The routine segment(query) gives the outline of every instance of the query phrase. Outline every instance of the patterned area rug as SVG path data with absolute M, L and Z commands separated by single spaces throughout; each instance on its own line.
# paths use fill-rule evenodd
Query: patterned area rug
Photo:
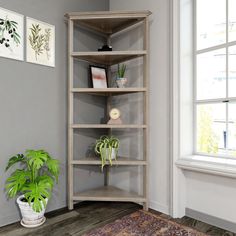
M 121 219 L 117 220 L 113 223 L 108 224 L 103 227 L 93 230 L 83 236 L 114 236 L 112 235 L 121 236 L 206 236 L 206 234 L 200 233 L 195 230 L 181 225 L 172 221 L 142 210 L 141 210 L 126 216 Z

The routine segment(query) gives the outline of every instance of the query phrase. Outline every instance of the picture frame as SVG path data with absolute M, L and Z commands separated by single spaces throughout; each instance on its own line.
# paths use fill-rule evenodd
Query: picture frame
M 90 75 L 92 83 L 93 88 L 108 88 L 107 71 L 108 70 L 104 67 L 102 67 L 91 65 L 89 66 L 90 70 Z
M 1 57 L 22 61 L 24 61 L 24 15 L 0 7 L 0 57 Z
M 26 17 L 26 61 L 30 63 L 33 63 L 51 67 L 55 67 L 55 26 L 39 20 L 34 19 L 30 17 Z

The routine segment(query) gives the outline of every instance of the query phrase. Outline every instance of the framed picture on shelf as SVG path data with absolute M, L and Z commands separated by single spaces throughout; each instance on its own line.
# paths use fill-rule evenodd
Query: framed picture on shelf
M 107 82 L 107 73 L 106 68 L 103 67 L 93 66 L 91 64 L 90 68 L 90 72 L 93 88 L 106 88 L 108 87 Z

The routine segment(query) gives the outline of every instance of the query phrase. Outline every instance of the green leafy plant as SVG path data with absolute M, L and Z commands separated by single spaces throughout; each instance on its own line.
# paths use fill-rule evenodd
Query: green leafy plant
M 17 31 L 18 27 L 18 23 L 14 21 L 8 19 L 7 15 L 5 19 L 0 18 L 0 45 L 4 45 L 7 48 L 11 49 L 11 46 L 13 42 L 17 47 L 21 42 L 21 38 L 18 32 Z
M 5 189 L 9 198 L 13 198 L 20 194 L 24 194 L 24 196 L 27 201 L 32 207 L 35 212 L 40 212 L 43 208 L 43 204 L 46 208 L 46 198 L 50 198 L 51 194 L 54 184 L 54 182 L 58 182 L 59 170 L 59 164 L 58 160 L 52 158 L 46 151 L 42 150 L 28 150 L 23 154 L 18 154 L 10 158 L 6 167 L 6 171 L 13 166 L 18 163 L 20 163 L 21 169 L 16 169 L 10 176 L 6 181 Z
M 101 159 L 102 169 L 102 171 L 104 167 L 108 158 L 110 165 L 112 165 L 112 153 L 114 150 L 115 154 L 115 159 L 116 159 L 120 142 L 119 139 L 112 136 L 111 137 L 104 135 L 97 140 L 96 141 L 94 151 L 95 149 L 95 153 L 99 155 Z
M 29 41 L 32 49 L 33 49 L 35 53 L 35 57 L 37 61 L 39 55 L 42 54 L 44 49 L 43 48 L 45 40 L 45 35 L 43 34 L 41 34 L 41 30 L 42 30 L 39 24 L 32 24 L 32 27 L 30 29 Z
M 49 29 L 45 29 L 44 42 L 44 49 L 46 52 L 47 58 L 49 61 L 50 55 L 50 43 L 51 33 L 51 29 L 47 28 Z
M 121 64 L 118 64 L 117 73 L 117 79 L 121 78 L 125 78 L 124 77 L 126 70 L 126 65 L 125 64 L 119 65 Z

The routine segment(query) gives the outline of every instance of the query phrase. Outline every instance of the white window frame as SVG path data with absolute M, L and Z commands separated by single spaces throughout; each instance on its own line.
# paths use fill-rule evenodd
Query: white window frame
M 193 72 L 194 76 L 193 77 L 194 81 L 193 86 L 194 86 L 193 91 L 193 116 L 194 128 L 193 149 L 194 155 L 208 156 L 221 157 L 219 158 L 235 159 L 235 157 L 228 155 L 205 153 L 197 152 L 197 105 L 200 104 L 228 103 L 226 105 L 226 130 L 228 134 L 228 104 L 231 102 L 236 102 L 236 97 L 228 97 L 228 72 L 229 62 L 228 64 L 229 56 L 228 58 L 229 47 L 234 46 L 236 45 L 236 41 L 228 42 L 229 38 L 229 13 L 228 8 L 229 0 L 225 0 L 226 2 L 226 43 L 215 46 L 208 47 L 203 49 L 197 50 L 197 8 L 196 1 L 198 0 L 193 0 L 194 7 L 193 11 L 193 15 L 194 19 L 193 20 L 194 24 L 193 37 L 194 42 L 193 43 L 194 47 L 193 54 Z M 218 49 L 226 49 L 226 98 L 212 99 L 197 100 L 197 55 L 204 53 L 210 52 Z M 226 146 L 228 149 L 228 138 L 227 136 L 226 142 Z

